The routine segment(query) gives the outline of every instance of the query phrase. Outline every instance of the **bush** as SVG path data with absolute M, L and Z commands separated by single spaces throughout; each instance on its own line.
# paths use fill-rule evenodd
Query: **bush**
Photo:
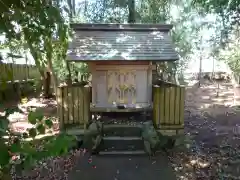
M 12 111 L 6 110 L 4 115 L 0 117 L 0 150 L 1 154 L 0 159 L 0 179 L 6 178 L 11 179 L 10 172 L 13 166 L 17 170 L 21 170 L 25 168 L 30 167 L 39 161 L 48 157 L 58 156 L 67 153 L 69 149 L 69 147 L 76 146 L 76 140 L 73 136 L 69 136 L 62 134 L 51 137 L 46 138 L 42 140 L 36 139 L 34 138 L 40 134 L 45 134 L 45 130 L 52 127 L 53 123 L 52 123 L 51 119 L 45 119 L 43 115 L 39 111 L 34 111 L 30 112 L 28 116 L 28 121 L 35 126 L 27 131 L 29 132 L 24 134 L 20 137 L 17 137 L 10 131 L 9 126 L 9 122 L 7 118 Z M 26 141 L 26 137 L 31 137 L 33 141 Z

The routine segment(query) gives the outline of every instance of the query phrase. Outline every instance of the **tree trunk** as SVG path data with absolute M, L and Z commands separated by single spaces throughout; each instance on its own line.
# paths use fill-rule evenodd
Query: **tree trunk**
M 51 98 L 53 96 L 51 90 L 51 76 L 49 72 L 45 73 L 41 68 L 38 68 L 39 72 L 41 76 L 41 83 L 43 95 L 46 98 Z
M 53 84 L 54 92 L 56 96 L 57 92 L 58 80 L 56 75 L 53 69 L 52 60 L 50 59 L 48 59 L 48 66 L 50 71 L 49 75 L 52 76 Z M 51 81 L 50 82 L 51 84 Z
M 44 97 L 47 98 L 51 98 L 53 96 L 51 90 L 51 76 L 50 72 L 46 72 L 46 76 L 44 78 L 44 83 L 43 81 L 44 85 Z
M 128 23 L 135 23 L 136 22 L 135 15 L 135 0 L 128 0 L 128 9 L 129 13 L 128 18 Z
M 69 85 L 73 84 L 72 83 L 71 70 L 68 62 L 66 62 L 67 70 L 68 70 L 67 83 Z

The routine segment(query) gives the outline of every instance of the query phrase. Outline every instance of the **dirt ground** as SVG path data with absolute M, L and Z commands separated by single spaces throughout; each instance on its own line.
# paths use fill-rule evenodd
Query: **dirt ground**
M 217 88 L 217 84 L 212 84 L 204 83 L 200 88 L 195 91 L 187 91 L 185 103 L 185 135 L 190 138 L 192 142 L 190 146 L 187 150 L 183 151 L 174 152 L 170 157 L 173 168 L 179 180 L 214 180 L 225 179 L 229 180 L 240 179 L 240 108 L 236 105 L 240 104 L 234 100 L 234 88 L 229 84 L 221 84 L 218 91 Z M 41 98 L 29 98 L 29 99 L 17 106 L 13 103 L 4 104 L 4 107 L 18 107 L 22 113 L 14 113 L 10 119 L 12 123 L 13 127 L 16 131 L 24 131 L 30 126 L 26 121 L 27 114 L 30 108 L 39 108 L 47 116 L 53 117 L 57 123 L 56 111 L 56 103 L 53 99 L 49 100 L 45 100 Z M 0 108 L 0 112 L 4 109 Z
M 204 83 L 201 88 L 200 88 L 195 91 L 186 94 L 185 109 L 185 134 L 192 139 L 192 144 L 189 149 L 183 152 L 173 153 L 170 158 L 175 171 L 179 180 L 202 180 L 200 179 L 209 180 L 225 179 L 229 180 L 236 179 L 240 179 L 240 154 L 239 150 L 240 146 L 240 111 L 238 111 L 238 103 L 234 99 L 234 88 L 229 84 L 221 84 L 219 90 L 217 90 L 217 85 Z
M 18 132 L 24 132 L 28 129 L 32 127 L 32 125 L 28 122 L 27 118 L 28 114 L 31 110 L 37 110 L 43 113 L 43 114 L 46 118 L 50 118 L 52 119 L 54 123 L 54 128 L 53 126 L 54 131 L 58 131 L 57 107 L 57 104 L 55 100 L 56 99 L 45 99 L 39 96 L 40 95 L 36 95 L 34 96 L 26 97 L 22 99 L 22 100 L 18 102 L 14 101 L 8 102 L 1 104 L 0 109 L 0 113 L 3 113 L 6 108 L 10 108 L 13 112 L 9 117 L 10 122 L 12 130 Z

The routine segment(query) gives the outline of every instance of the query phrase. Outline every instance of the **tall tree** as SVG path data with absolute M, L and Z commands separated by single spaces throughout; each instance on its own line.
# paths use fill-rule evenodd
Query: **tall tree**
M 209 1 L 203 0 L 194 0 L 193 3 L 194 5 L 200 12 L 210 14 L 217 14 L 221 23 L 220 40 L 219 44 L 220 43 L 223 48 L 226 43 L 227 43 L 229 36 L 229 32 L 230 34 L 232 29 L 235 25 L 239 26 L 240 24 L 240 1 L 238 0 L 222 0 L 218 1 L 214 0 L 207 0 Z
M 129 11 L 128 19 L 128 23 L 135 23 L 136 22 L 135 11 L 135 0 L 128 0 L 128 13 Z
M 5 1 L 1 1 L 3 8 L 0 9 L 1 13 L 1 20 L 3 23 L 1 24 L 0 31 L 5 34 L 7 41 L 11 42 L 15 40 L 22 41 L 25 45 L 24 47 L 28 49 L 33 57 L 41 75 L 43 79 L 47 80 L 46 75 L 46 69 L 49 70 L 52 75 L 53 81 L 55 91 L 58 83 L 57 77 L 53 69 L 53 65 L 52 60 L 56 54 L 60 54 L 62 58 L 58 60 L 63 60 L 66 52 L 67 45 L 67 34 L 68 36 L 67 27 L 64 21 L 61 4 L 58 0 L 46 2 L 42 0 L 30 1 L 29 0 L 16 2 L 12 1 L 9 2 Z M 45 92 L 48 93 L 49 91 L 49 83 L 47 86 L 45 82 Z M 59 52 L 59 49 L 63 50 L 64 52 Z

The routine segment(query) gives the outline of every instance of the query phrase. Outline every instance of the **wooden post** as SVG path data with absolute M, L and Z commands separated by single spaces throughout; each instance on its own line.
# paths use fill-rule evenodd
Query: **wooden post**
M 63 89 L 60 87 L 58 87 L 57 90 L 57 97 L 56 95 L 57 99 L 57 109 L 59 120 L 59 126 L 60 130 L 63 130 L 64 126 L 64 122 L 63 111 L 64 104 L 63 103 L 63 96 L 62 98 L 63 93 Z
M 68 85 L 72 85 L 71 71 L 69 64 L 69 62 L 67 62 L 67 64 L 68 76 L 67 83 Z
M 165 87 L 161 86 L 162 87 L 154 87 L 154 92 L 153 90 L 154 95 L 153 108 L 153 118 L 154 124 L 156 124 L 158 129 L 163 130 L 161 129 L 168 130 L 172 134 L 177 133 L 176 129 L 182 129 L 184 124 L 184 108 L 185 92 L 185 88 L 180 86 Z

